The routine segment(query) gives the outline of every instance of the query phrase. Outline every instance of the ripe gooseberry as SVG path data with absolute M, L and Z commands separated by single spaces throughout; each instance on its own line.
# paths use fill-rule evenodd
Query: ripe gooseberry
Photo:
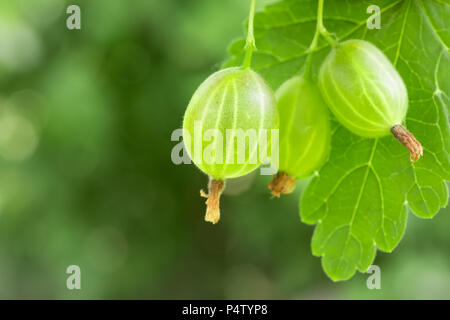
M 185 146 L 191 158 L 197 166 L 211 178 L 209 185 L 209 196 L 202 191 L 201 195 L 208 198 L 207 203 L 208 207 L 205 220 L 216 224 L 220 218 L 219 203 L 219 198 L 224 186 L 225 179 L 239 177 L 247 174 L 254 170 L 265 160 L 259 157 L 258 149 L 261 141 L 257 139 L 252 143 L 244 143 L 244 149 L 239 149 L 239 144 L 234 142 L 236 131 L 247 132 L 252 129 L 256 136 L 262 129 L 268 132 L 279 127 L 279 122 L 274 95 L 269 86 L 264 82 L 263 78 L 249 68 L 232 67 L 216 72 L 203 82 L 194 94 L 186 110 L 183 125 Z M 211 129 L 215 130 L 214 141 L 209 144 L 203 144 L 198 148 L 192 148 L 191 138 L 200 134 L 203 140 L 210 140 L 207 136 Z M 209 155 L 215 161 L 209 161 L 205 158 Z M 271 149 L 270 140 L 267 144 L 267 150 Z M 226 143 L 222 143 L 227 136 Z
M 219 202 L 221 193 L 225 186 L 225 180 L 229 178 L 236 178 L 247 174 L 254 170 L 270 156 L 268 150 L 272 150 L 270 137 L 267 141 L 268 134 L 279 127 L 279 121 L 274 94 L 263 78 L 250 68 L 252 53 L 256 49 L 253 26 L 255 6 L 255 0 L 251 0 L 244 62 L 242 67 L 228 68 L 213 74 L 201 84 L 194 94 L 186 110 L 183 125 L 183 139 L 187 151 L 197 166 L 210 177 L 209 188 L 209 195 L 201 190 L 200 195 L 208 199 L 205 220 L 214 224 L 218 222 L 220 218 Z M 192 150 L 190 137 L 202 141 L 205 134 L 205 140 L 210 140 L 207 134 L 213 130 L 214 142 L 205 147 L 195 142 Z M 253 139 L 246 144 L 246 136 L 248 132 L 256 134 Z M 234 143 L 236 136 L 243 134 L 240 145 Z M 203 161 L 205 151 L 214 161 Z M 223 147 L 223 137 L 227 137 L 226 147 Z M 262 131 L 266 133 L 266 140 L 262 139 Z M 200 124 L 200 129 L 196 126 L 196 122 Z
M 385 55 L 375 46 L 369 42 L 362 40 L 349 40 L 336 45 L 326 58 L 321 66 L 319 74 L 319 86 L 327 104 L 336 117 L 347 129 L 360 136 L 371 138 L 383 137 L 391 133 L 409 150 L 411 161 L 416 161 L 422 156 L 423 152 L 422 146 L 415 138 L 402 124 L 406 116 L 408 105 L 408 97 L 406 88 L 402 79 L 397 71 Z
M 277 106 L 280 118 L 279 170 L 279 172 L 273 179 L 268 186 L 274 196 L 278 197 L 282 194 L 287 194 L 292 192 L 295 187 L 296 179 L 302 178 L 311 174 L 322 165 L 328 154 L 330 147 L 330 141 L 331 135 L 329 119 L 329 112 L 317 86 L 308 78 L 303 76 L 295 76 L 282 84 L 276 92 Z

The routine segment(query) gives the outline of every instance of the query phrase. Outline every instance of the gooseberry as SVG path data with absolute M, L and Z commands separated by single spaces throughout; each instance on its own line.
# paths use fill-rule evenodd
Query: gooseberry
M 269 158 L 271 147 L 271 129 L 278 129 L 279 121 L 274 94 L 262 77 L 249 68 L 231 67 L 214 73 L 201 84 L 192 97 L 185 113 L 183 125 L 183 139 L 188 153 L 198 168 L 210 177 L 209 195 L 201 191 L 201 195 L 207 198 L 207 209 L 205 220 L 216 224 L 220 217 L 219 203 L 220 195 L 224 188 L 226 179 L 239 177 L 247 174 L 256 169 L 267 158 L 261 155 L 261 148 L 265 148 L 266 154 Z
M 291 78 L 282 84 L 275 93 L 280 120 L 279 166 L 279 172 L 269 184 L 269 188 L 274 196 L 278 197 L 282 194 L 287 194 L 292 192 L 295 187 L 296 179 L 302 178 L 310 175 L 322 165 L 328 154 L 330 145 L 330 135 L 329 112 L 317 86 L 308 78 L 299 75 Z
M 415 138 L 402 124 L 405 119 L 408 107 L 408 97 L 407 90 L 401 77 L 387 57 L 374 45 L 367 41 L 361 40 L 349 40 L 338 44 L 328 55 L 321 66 L 319 74 L 319 87 L 326 102 L 333 113 L 343 126 L 352 132 L 363 137 L 376 138 L 385 136 L 391 133 L 404 145 L 409 149 L 411 161 L 416 161 L 422 156 L 423 152 L 422 146 Z

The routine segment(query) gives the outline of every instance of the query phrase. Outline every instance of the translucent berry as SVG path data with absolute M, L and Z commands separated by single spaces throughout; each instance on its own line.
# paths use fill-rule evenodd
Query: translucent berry
M 336 117 L 347 129 L 360 136 L 372 138 L 382 137 L 392 133 L 397 139 L 409 149 L 411 161 L 418 160 L 423 152 L 422 147 L 413 135 L 402 126 L 406 116 L 408 105 L 408 97 L 406 88 L 402 79 L 396 69 L 385 55 L 375 46 L 369 42 L 362 40 L 348 40 L 337 45 L 326 58 L 320 69 L 319 76 L 319 86 L 326 102 Z
M 229 178 L 236 178 L 247 174 L 259 167 L 270 155 L 271 147 L 271 129 L 278 129 L 279 123 L 278 114 L 273 93 L 262 77 L 249 68 L 234 67 L 222 70 L 213 74 L 201 84 L 194 94 L 186 110 L 183 125 L 185 146 L 193 162 L 205 173 L 210 177 L 209 195 L 203 192 L 202 196 L 207 197 L 207 212 L 205 220 L 214 223 L 218 222 L 220 216 L 219 207 L 219 197 L 225 185 L 224 181 Z M 261 152 L 262 148 L 267 151 L 265 155 Z
M 280 118 L 279 170 L 279 173 L 273 179 L 269 185 L 269 188 L 274 196 L 278 197 L 282 194 L 287 194 L 292 192 L 295 186 L 296 179 L 302 178 L 311 174 L 321 166 L 328 155 L 330 144 L 330 134 L 329 112 L 317 86 L 309 80 L 301 76 L 295 76 L 282 84 L 276 92 L 277 106 Z

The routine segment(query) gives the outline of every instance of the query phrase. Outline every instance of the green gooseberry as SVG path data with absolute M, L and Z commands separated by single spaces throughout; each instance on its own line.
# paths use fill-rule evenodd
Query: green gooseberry
M 319 72 L 319 87 L 326 102 L 333 113 L 343 126 L 352 132 L 363 137 L 376 138 L 385 136 L 391 133 L 404 145 L 409 149 L 411 162 L 418 160 L 423 153 L 422 146 L 406 128 L 401 125 L 405 119 L 408 107 L 408 96 L 406 87 L 400 75 L 384 53 L 368 41 L 360 40 L 350 40 L 337 44 L 324 60 Z
M 239 177 L 247 174 L 258 168 L 270 155 L 272 129 L 279 129 L 279 121 L 274 94 L 262 77 L 249 68 L 231 67 L 214 73 L 201 84 L 192 97 L 185 113 L 183 124 L 183 139 L 187 152 L 198 168 L 210 177 L 209 190 L 209 196 L 201 190 L 201 195 L 207 198 L 207 209 L 205 220 L 216 224 L 220 218 L 219 201 L 220 195 L 224 188 L 226 179 Z M 267 139 L 261 139 L 261 132 L 266 132 Z M 267 157 L 261 152 L 261 148 L 265 148 Z
M 279 168 L 279 172 L 269 184 L 269 188 L 274 196 L 278 197 L 282 194 L 287 194 L 292 192 L 295 186 L 296 180 L 310 175 L 322 165 L 329 153 L 331 135 L 329 113 L 327 106 L 323 100 L 318 87 L 309 79 L 302 76 L 294 76 L 282 84 L 276 92 L 277 106 L 280 118 Z
M 303 76 L 294 76 L 282 84 L 278 89 L 275 94 L 277 101 L 277 106 L 280 117 L 280 157 L 278 173 L 269 184 L 269 188 L 274 196 L 278 197 L 282 194 L 286 194 L 290 193 L 294 190 L 296 179 L 300 179 L 310 175 L 322 165 L 329 153 L 331 136 L 329 112 L 327 107 L 321 96 L 319 89 L 310 79 Z

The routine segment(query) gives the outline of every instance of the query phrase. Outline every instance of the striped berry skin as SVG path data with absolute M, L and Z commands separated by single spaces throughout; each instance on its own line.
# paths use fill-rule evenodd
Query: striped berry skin
M 251 128 L 258 138 L 261 129 L 267 129 L 267 150 L 269 156 L 271 151 L 270 137 L 271 129 L 279 129 L 279 119 L 273 92 L 265 82 L 263 78 L 249 68 L 232 67 L 216 72 L 204 81 L 195 92 L 186 110 L 183 125 L 185 147 L 194 163 L 205 173 L 215 180 L 222 181 L 226 179 L 239 177 L 249 173 L 257 168 L 265 159 L 259 159 L 259 140 L 253 144 L 249 144 L 247 138 L 245 145 L 245 161 L 237 161 L 243 154 L 238 154 L 238 144 L 235 140 L 234 145 L 227 143 L 227 128 L 232 130 L 241 129 L 244 133 Z M 201 136 L 203 140 L 201 150 L 196 151 L 195 144 L 195 125 L 196 121 L 201 121 Z M 204 158 L 205 149 L 213 150 L 212 154 L 216 155 L 219 151 L 222 145 L 222 157 L 217 157 L 216 163 L 207 163 Z M 210 129 L 217 129 L 223 138 L 223 145 L 213 137 L 208 141 L 204 134 Z M 256 156 L 256 163 L 249 163 L 252 156 Z M 234 159 L 233 163 L 227 162 L 227 156 Z M 196 153 L 202 152 L 200 162 Z
M 371 138 L 375 138 L 389 135 L 393 127 L 402 123 L 405 119 L 408 106 L 408 97 L 405 85 L 399 74 L 385 55 L 375 46 L 369 42 L 362 40 L 348 40 L 337 45 L 325 59 L 320 69 L 319 76 L 319 86 L 326 102 L 335 116 L 347 129 L 360 136 Z
M 308 176 L 316 170 L 322 165 L 328 154 L 330 147 L 331 136 L 329 114 L 327 107 L 321 96 L 320 92 L 317 86 L 301 76 L 295 76 L 282 84 L 276 92 L 277 105 L 280 117 L 280 143 L 279 148 L 280 152 L 279 171 L 298 179 Z

